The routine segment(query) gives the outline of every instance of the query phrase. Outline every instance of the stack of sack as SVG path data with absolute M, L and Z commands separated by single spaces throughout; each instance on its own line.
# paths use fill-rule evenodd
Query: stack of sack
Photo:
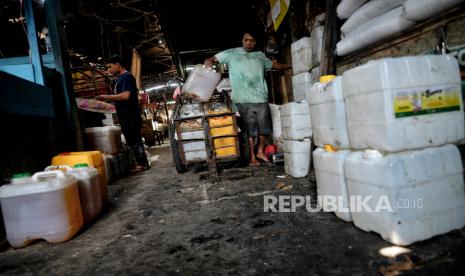
M 322 146 L 313 153 L 319 195 L 328 195 L 340 197 L 344 209 L 328 210 L 335 211 L 337 216 L 347 221 L 351 221 L 362 230 L 376 232 L 386 240 L 397 245 L 406 245 L 457 229 L 465 227 L 465 202 L 463 170 L 460 154 L 454 143 L 462 142 L 465 136 L 464 115 L 460 87 L 460 74 L 457 59 L 444 55 L 429 55 L 375 60 L 347 71 L 342 76 L 318 85 L 309 95 L 311 113 L 323 114 L 319 117 L 312 116 L 313 137 Z M 368 199 L 367 205 L 369 209 L 362 208 L 356 198 Z M 347 128 L 348 144 L 342 127 L 345 118 Z M 343 105 L 345 110 L 345 117 L 341 113 Z M 342 89 L 343 99 L 338 91 Z
M 342 0 L 337 9 L 338 18 L 347 19 L 341 27 L 341 35 L 342 39 L 337 45 L 336 51 L 339 56 L 343 56 L 364 48 L 382 40 L 387 39 L 413 26 L 418 22 L 424 21 L 465 1 L 465 0 L 444 0 L 440 1 L 434 0 L 373 0 L 369 1 L 359 0 Z

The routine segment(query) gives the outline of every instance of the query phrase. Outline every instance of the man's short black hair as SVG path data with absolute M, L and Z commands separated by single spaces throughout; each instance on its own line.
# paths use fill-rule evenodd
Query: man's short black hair
M 248 28 L 243 31 L 243 35 L 248 34 L 252 36 L 255 40 L 257 43 L 257 45 L 260 45 L 262 41 L 263 37 L 262 36 L 262 32 L 261 32 L 256 28 Z
M 254 30 L 244 30 L 243 33 L 244 35 L 247 34 L 251 35 L 256 41 L 258 38 L 257 32 Z
M 121 56 L 117 55 L 113 55 L 109 60 L 108 62 L 114 64 L 119 63 L 121 66 L 126 67 L 124 61 Z
M 247 29 L 242 33 L 247 34 L 248 34 L 252 36 L 255 40 L 258 40 L 260 38 L 259 35 L 258 31 L 254 29 Z

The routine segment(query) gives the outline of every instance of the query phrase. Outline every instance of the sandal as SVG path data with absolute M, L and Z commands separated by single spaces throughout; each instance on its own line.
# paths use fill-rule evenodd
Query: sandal
M 143 166 L 138 165 L 131 170 L 129 171 L 132 173 L 134 173 L 146 170 L 148 169 L 147 167 L 143 167 Z
M 256 159 L 263 162 L 271 162 L 265 158 L 264 158 L 257 156 L 256 155 Z
M 249 163 L 249 166 L 253 167 L 260 166 L 260 163 L 258 162 L 256 163 Z

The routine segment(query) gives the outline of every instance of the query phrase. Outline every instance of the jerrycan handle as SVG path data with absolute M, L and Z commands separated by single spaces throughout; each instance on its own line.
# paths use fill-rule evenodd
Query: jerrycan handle
M 209 67 L 211 66 L 207 66 L 203 64 L 202 66 L 203 70 L 204 68 L 209 74 L 210 72 L 217 73 L 217 71 L 213 66 Z
M 38 172 L 33 175 L 32 178 L 33 181 L 38 181 L 39 179 L 40 178 L 44 176 L 51 176 L 55 175 L 56 178 L 61 179 L 65 179 L 66 177 L 64 173 L 62 171 L 58 170 L 51 170 L 53 171 Z
M 72 170 L 72 167 L 68 165 L 49 165 L 51 166 L 47 166 L 44 170 L 45 171 L 51 171 L 55 170 L 66 169 L 66 171 L 71 170 Z

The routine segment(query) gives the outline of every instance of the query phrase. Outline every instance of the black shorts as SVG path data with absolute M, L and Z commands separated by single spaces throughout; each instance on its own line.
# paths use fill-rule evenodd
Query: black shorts
M 269 107 L 268 103 L 237 103 L 236 105 L 241 117 L 244 121 L 246 125 L 249 137 L 255 137 L 258 135 L 269 135 L 272 131 L 271 116 Z

